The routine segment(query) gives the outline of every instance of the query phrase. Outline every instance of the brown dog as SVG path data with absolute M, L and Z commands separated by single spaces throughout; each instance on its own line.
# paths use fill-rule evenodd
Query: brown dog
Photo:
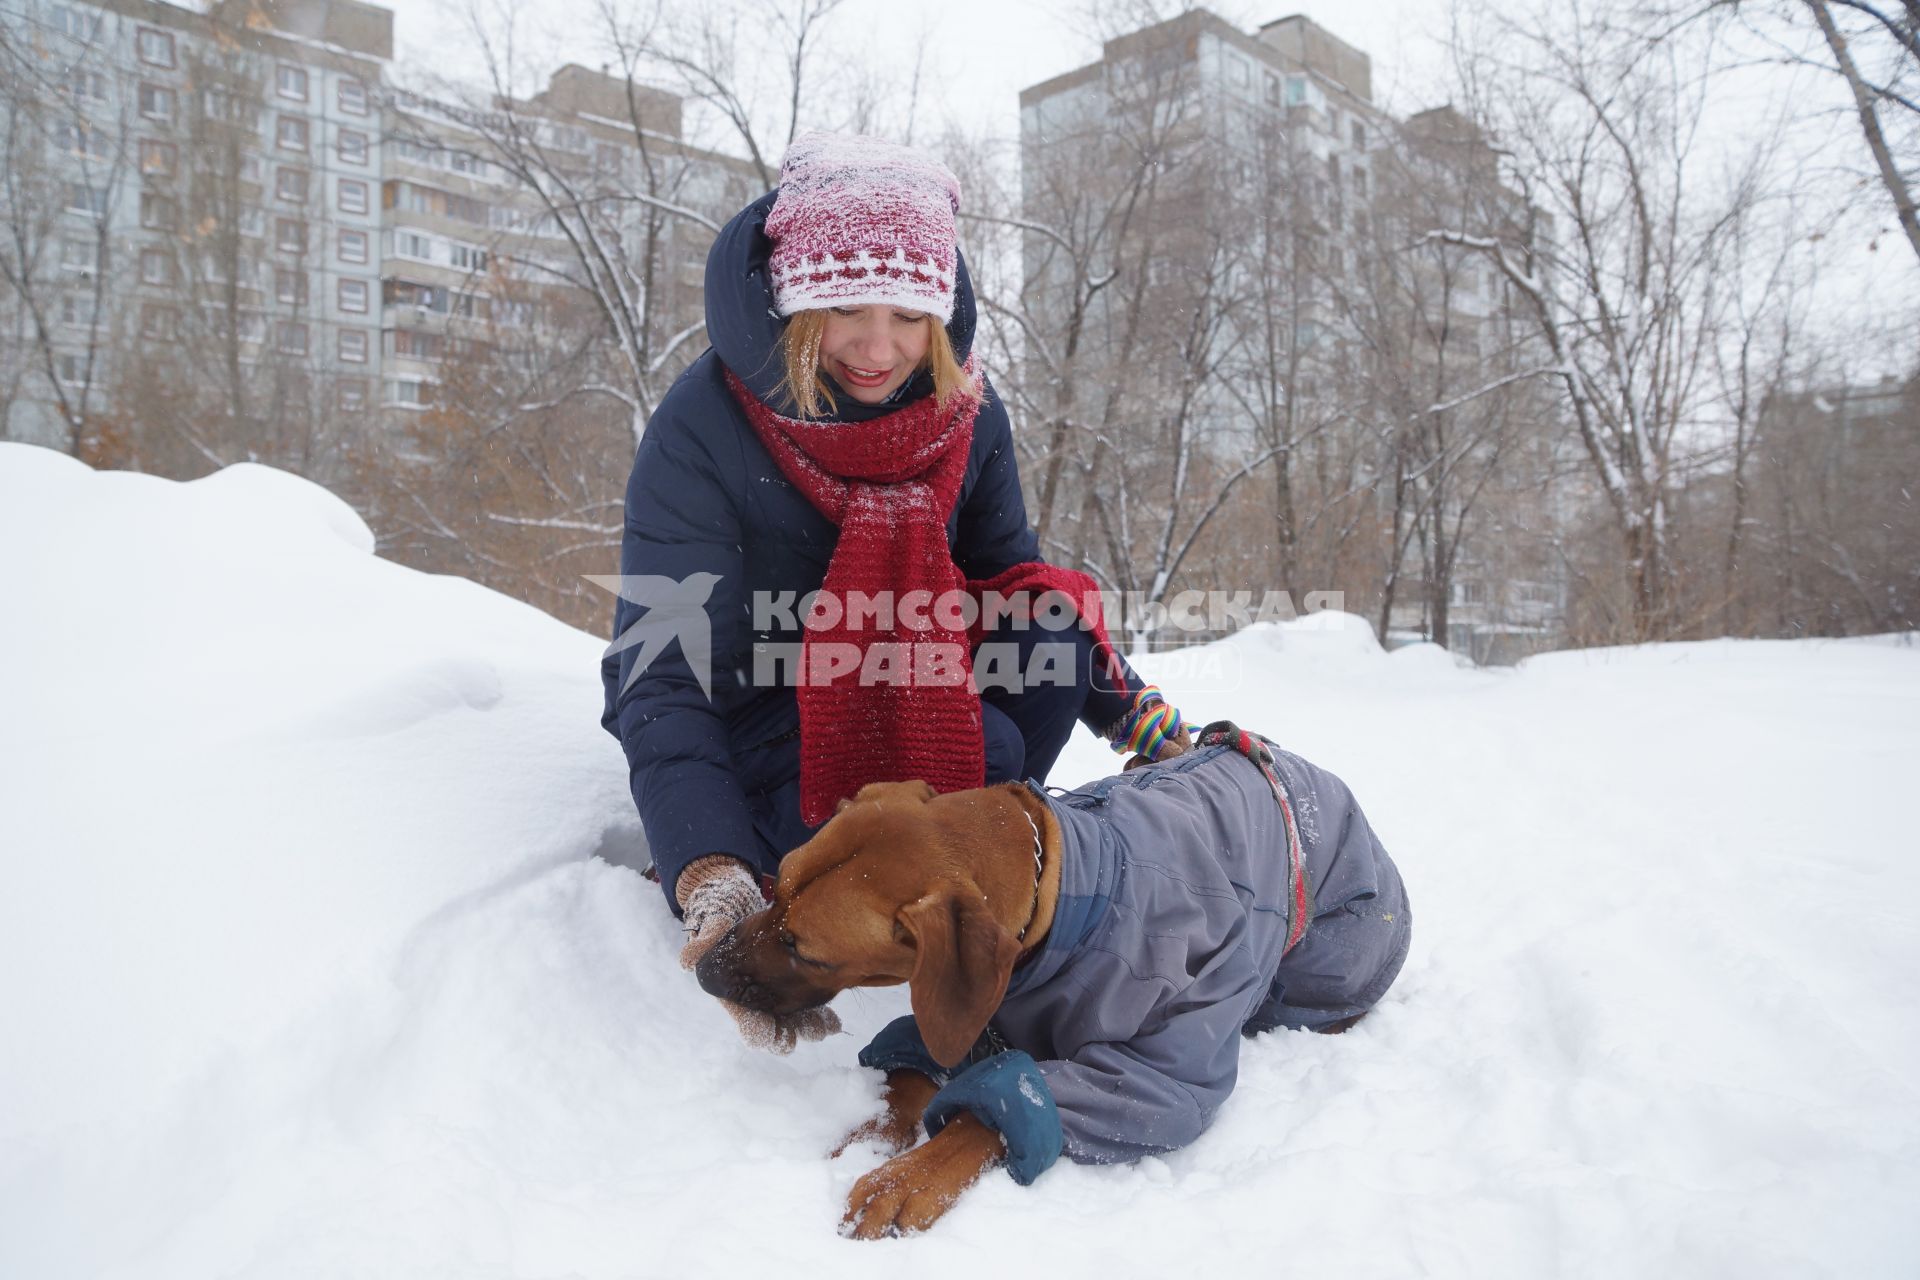
M 1056 796 L 1017 783 L 939 796 L 921 782 L 866 786 L 812 840 L 785 859 L 770 907 L 743 920 L 699 962 L 700 984 L 713 995 L 777 1016 L 818 1007 L 848 987 L 909 984 L 913 1017 L 898 1019 L 861 1053 L 861 1061 L 888 1070 L 885 1114 L 855 1132 L 900 1153 L 855 1185 L 844 1222 L 861 1238 L 929 1226 L 997 1159 L 1026 1184 L 1062 1155 L 1099 1164 L 1182 1147 L 1202 1134 L 1233 1089 L 1242 1036 L 1276 1028 L 1343 1031 L 1382 998 L 1407 957 L 1412 918 L 1403 882 L 1349 789 L 1336 776 L 1226 723 L 1205 731 L 1192 753 Z M 908 1151 L 922 1124 L 935 1135 Z
M 1045 804 L 1019 783 L 939 796 L 923 782 L 867 785 L 816 836 L 783 861 L 771 906 L 743 921 L 697 967 L 699 982 L 711 994 L 779 1016 L 813 1008 L 851 987 L 909 984 L 912 1011 L 929 1052 L 949 1065 L 965 1057 L 998 1007 L 1017 959 L 1044 940 L 1059 889 L 1059 828 Z M 939 1086 L 917 1071 L 888 1074 L 885 1114 L 850 1135 L 846 1143 L 874 1138 L 897 1155 L 854 1185 L 843 1225 L 862 1239 L 926 1228 L 1002 1156 L 1001 1135 L 965 1114 L 913 1151 L 923 1110 Z M 1036 868 L 1035 831 L 1042 851 Z

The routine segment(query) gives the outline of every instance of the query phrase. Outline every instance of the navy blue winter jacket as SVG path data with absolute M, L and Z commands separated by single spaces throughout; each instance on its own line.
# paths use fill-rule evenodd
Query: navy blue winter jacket
M 755 646 L 799 644 L 801 631 L 779 615 L 756 621 L 750 609 L 756 593 L 784 593 L 788 604 L 821 587 L 839 531 L 783 475 L 724 383 L 729 368 L 765 403 L 781 405 L 778 341 L 785 322 L 773 312 L 764 222 L 777 193 L 768 193 L 731 219 L 710 251 L 705 282 L 709 347 L 674 383 L 649 419 L 627 489 L 621 573 L 684 580 L 699 572 L 718 576 L 708 602 L 713 654 L 711 699 L 702 689 L 677 643 L 650 658 L 641 676 L 627 687 L 640 647 L 609 655 L 601 664 L 606 696 L 602 724 L 621 741 L 630 765 L 631 787 L 656 868 L 671 905 L 678 874 L 697 857 L 721 851 L 770 874 L 792 843 L 767 800 L 796 770 L 797 700 L 791 687 L 755 687 Z M 1041 556 L 1024 508 L 1007 413 L 989 385 L 975 423 L 966 475 L 947 529 L 956 565 L 970 579 L 986 578 Z M 965 260 L 961 257 L 949 335 L 963 362 L 974 338 L 976 310 Z M 886 405 L 868 407 L 838 393 L 839 421 L 864 422 L 932 392 L 931 376 L 922 371 Z M 1117 697 L 1098 705 L 1089 699 L 1089 719 L 1117 720 L 1127 708 Z M 614 612 L 616 638 L 645 613 L 623 598 Z

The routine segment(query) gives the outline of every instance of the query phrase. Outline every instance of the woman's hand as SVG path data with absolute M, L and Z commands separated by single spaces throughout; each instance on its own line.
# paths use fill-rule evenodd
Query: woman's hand
M 675 886 L 688 938 L 679 957 L 683 969 L 690 970 L 740 921 L 766 905 L 753 871 L 739 859 L 723 854 L 712 854 L 695 860 L 683 870 Z
M 683 870 L 675 887 L 688 936 L 679 958 L 683 969 L 691 970 L 742 919 L 760 910 L 765 904 L 756 876 L 743 862 L 726 854 L 714 854 L 696 860 Z M 818 1040 L 841 1031 L 841 1023 L 831 1009 L 822 1007 L 779 1018 L 729 1001 L 720 1001 L 733 1018 L 743 1039 L 750 1045 L 781 1054 L 790 1053 L 799 1040 Z

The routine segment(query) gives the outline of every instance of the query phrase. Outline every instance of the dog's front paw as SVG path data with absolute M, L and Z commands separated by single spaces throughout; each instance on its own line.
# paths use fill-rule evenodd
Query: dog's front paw
M 1005 1148 L 1000 1134 L 967 1114 L 957 1117 L 925 1144 L 892 1159 L 857 1181 L 849 1195 L 848 1208 L 841 1222 L 841 1234 L 859 1239 L 874 1239 L 926 1230 L 952 1207 L 962 1193 L 1001 1158 Z

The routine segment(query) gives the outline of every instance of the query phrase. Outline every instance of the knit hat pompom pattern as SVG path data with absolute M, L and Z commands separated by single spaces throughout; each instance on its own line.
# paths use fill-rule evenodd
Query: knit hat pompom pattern
M 811 132 L 793 141 L 784 159 L 779 193 L 764 225 L 773 246 L 769 263 L 776 313 L 787 317 L 800 310 L 877 304 L 933 314 L 944 323 L 952 318 L 955 292 L 956 216 L 961 196 L 958 180 L 944 164 L 922 151 L 868 136 Z

